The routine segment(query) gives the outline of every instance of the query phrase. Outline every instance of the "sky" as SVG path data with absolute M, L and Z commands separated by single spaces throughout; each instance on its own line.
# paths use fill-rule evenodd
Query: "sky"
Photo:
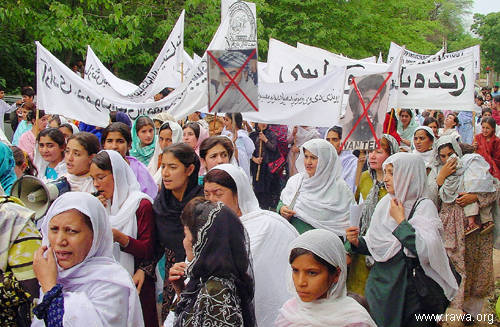
M 500 1 L 496 0 L 475 0 L 474 3 L 473 7 L 472 12 L 475 13 L 487 14 L 491 12 L 496 12 L 500 11 Z

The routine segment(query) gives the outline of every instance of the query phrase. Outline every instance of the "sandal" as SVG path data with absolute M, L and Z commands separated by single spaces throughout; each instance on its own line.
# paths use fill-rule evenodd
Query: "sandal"
M 480 226 L 479 226 L 475 224 L 473 225 L 468 225 L 465 230 L 465 236 L 466 236 L 473 233 L 474 232 L 480 229 Z
M 486 234 L 492 231 L 495 225 L 492 221 L 489 221 L 481 225 L 482 230 L 481 230 L 480 234 Z

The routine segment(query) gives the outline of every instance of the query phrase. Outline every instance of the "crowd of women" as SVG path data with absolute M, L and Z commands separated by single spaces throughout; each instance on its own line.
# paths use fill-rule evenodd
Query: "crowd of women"
M 484 300 L 493 292 L 493 254 L 495 221 L 498 217 L 500 148 L 496 130 L 500 96 L 478 117 L 471 116 L 471 129 L 462 127 L 470 122 L 451 112 L 400 110 L 390 112 L 387 133 L 377 139 L 377 148 L 367 152 L 342 150 L 343 130 L 338 126 L 327 128 L 273 125 L 243 121 L 241 114 L 202 117 L 198 111 L 179 123 L 167 114 L 139 117 L 132 122 L 125 113 L 113 113 L 106 128 L 95 127 L 36 111 L 34 104 L 23 106 L 11 146 L 0 142 L 0 183 L 5 194 L 0 205 L 0 249 L 1 297 L 13 297 L 1 303 L 0 325 L 66 326 L 303 326 L 435 326 L 436 322 L 418 320 L 419 313 L 442 313 L 449 307 L 463 311 L 471 320 L 483 310 Z M 26 175 L 36 176 L 46 184 L 64 177 L 72 190 L 59 196 L 40 220 L 11 193 L 14 182 Z M 476 128 L 474 119 L 479 119 L 481 129 Z

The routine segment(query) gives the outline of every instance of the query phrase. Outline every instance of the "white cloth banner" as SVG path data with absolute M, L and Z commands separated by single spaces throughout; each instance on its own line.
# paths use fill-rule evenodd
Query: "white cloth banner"
M 192 60 L 184 51 L 183 43 L 184 37 L 184 23 L 185 11 L 183 10 L 169 36 L 144 80 L 137 86 L 131 83 L 118 78 L 105 67 L 89 46 L 87 54 L 85 72 L 85 78 L 98 87 L 102 89 L 103 94 L 107 96 L 121 98 L 126 101 L 143 102 L 147 99 L 151 99 L 158 93 L 166 87 L 170 87 L 177 88 L 181 83 L 181 68 L 184 61 L 184 76 L 188 74 L 191 68 Z M 184 59 L 188 57 L 188 62 Z
M 337 125 L 340 113 L 344 89 L 345 67 L 332 67 L 330 72 L 326 75 L 312 80 L 302 80 L 284 83 L 259 83 L 259 112 L 251 112 L 243 113 L 244 119 L 255 122 L 260 122 L 272 124 L 297 125 L 303 125 L 321 127 L 329 127 Z
M 444 60 L 444 59 L 457 58 L 465 56 L 469 54 L 473 54 L 474 58 L 474 73 L 479 75 L 480 71 L 480 45 L 476 45 L 471 47 L 460 50 L 454 52 L 446 53 L 443 48 L 433 55 L 425 55 L 416 53 L 408 50 L 404 50 L 403 59 L 402 65 L 415 64 L 421 64 Z M 388 58 L 388 63 L 394 58 L 398 51 L 399 51 L 403 48 L 393 42 L 391 42 Z
M 73 72 L 46 49 L 37 41 L 37 58 L 36 62 L 37 68 L 36 72 L 37 78 L 37 106 L 51 114 L 57 114 L 95 126 L 106 127 L 109 123 L 109 111 L 121 111 L 127 113 L 132 120 L 141 115 L 147 115 L 151 116 L 163 112 L 167 112 L 179 99 L 179 93 L 175 91 L 166 98 L 156 102 L 139 103 L 106 96 L 91 83 Z
M 470 53 L 460 57 L 442 60 L 442 61 L 416 65 L 411 64 L 401 67 L 399 86 L 398 103 L 398 107 L 402 108 L 443 110 L 466 111 L 473 111 L 478 108 L 474 102 L 474 83 L 475 79 L 474 66 L 474 55 Z
M 256 9 L 255 3 L 250 3 L 239 1 L 227 6 L 227 13 L 223 12 L 221 17 L 224 17 L 217 31 L 207 50 L 224 50 L 251 49 L 257 47 L 257 32 Z M 181 119 L 195 111 L 208 112 L 207 57 L 205 53 L 189 78 L 167 98 L 176 97 L 176 100 L 170 112 L 176 119 Z
M 327 74 L 332 66 L 346 66 L 346 78 L 344 86 L 343 108 L 342 112 L 344 112 L 347 105 L 349 89 L 349 84 L 353 77 L 392 72 L 392 76 L 389 85 L 397 85 L 399 69 L 399 60 L 397 59 L 391 64 L 378 64 L 356 59 L 347 58 L 327 51 L 327 50 L 298 43 L 296 48 L 277 40 L 271 39 L 269 43 L 268 60 L 266 67 L 263 72 L 262 78 L 267 78 L 267 82 L 286 82 L 303 79 L 312 79 Z M 391 87 L 389 102 L 389 108 L 396 105 L 397 92 L 395 88 Z M 400 51 L 398 57 L 399 59 L 403 51 Z
M 403 50 L 403 54 L 402 65 L 414 64 L 431 63 L 429 62 L 439 61 L 443 59 L 443 54 L 445 53 L 445 49 L 441 48 L 436 54 L 430 55 L 421 54 L 405 49 L 393 42 L 391 42 L 388 55 L 387 62 L 390 63 L 396 56 L 399 51 Z

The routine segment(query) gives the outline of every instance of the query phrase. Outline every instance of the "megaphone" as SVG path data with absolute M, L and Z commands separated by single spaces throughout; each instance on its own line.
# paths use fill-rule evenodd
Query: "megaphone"
M 39 219 L 45 215 L 50 205 L 57 197 L 66 192 L 70 191 L 70 185 L 65 176 L 51 182 L 45 183 L 36 177 L 25 175 L 14 183 L 11 190 L 11 196 L 14 196 L 20 199 L 25 205 L 28 208 L 35 211 L 35 220 Z

